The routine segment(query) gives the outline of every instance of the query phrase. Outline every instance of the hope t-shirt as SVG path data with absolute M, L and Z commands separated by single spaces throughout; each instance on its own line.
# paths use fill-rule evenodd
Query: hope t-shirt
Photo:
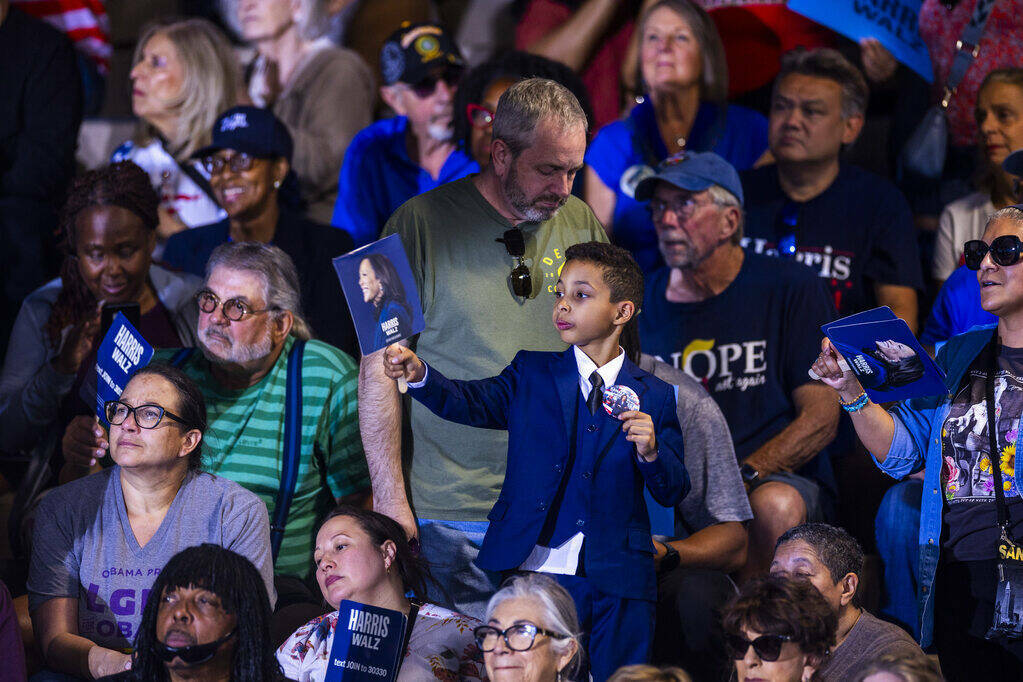
M 852 165 L 842 164 L 834 182 L 818 196 L 805 203 L 792 202 L 780 187 L 776 164 L 741 173 L 745 197 L 746 219 L 742 244 L 750 252 L 776 256 L 779 239 L 794 235 L 796 247 L 795 260 L 811 267 L 828 285 L 836 308 L 842 317 L 877 306 L 873 284 L 903 285 L 919 290 L 923 287 L 915 230 L 909 205 L 896 187 L 882 178 Z M 786 217 L 795 218 L 794 228 L 783 222 Z
M 152 583 L 171 557 L 184 549 L 204 543 L 218 544 L 251 560 L 263 578 L 272 605 L 275 601 L 267 509 L 260 498 L 233 482 L 207 473 L 188 473 L 154 536 L 140 548 L 128 519 L 120 479 L 121 468 L 116 466 L 51 490 L 40 502 L 34 529 L 32 555 L 28 583 L 30 611 L 55 598 L 78 598 L 78 634 L 101 646 L 123 650 L 131 648 Z
M 997 457 L 991 457 L 987 422 L 985 353 L 970 369 L 967 380 L 955 393 L 942 429 L 942 479 L 947 507 L 943 515 L 944 547 L 949 550 L 949 559 L 961 561 L 994 559 L 999 536 L 992 464 L 1000 467 L 1008 513 L 1014 539 L 1023 539 L 1023 503 L 1014 473 L 1019 421 L 1023 410 L 1023 349 L 1002 347 L 994 382 L 994 398 L 998 453 Z
M 643 351 L 683 370 L 702 384 L 720 406 L 731 431 L 737 457 L 742 460 L 786 427 L 796 415 L 791 392 L 810 381 L 806 372 L 818 355 L 821 336 L 820 325 L 834 319 L 834 310 L 821 283 L 804 266 L 754 254 L 746 254 L 742 267 L 733 282 L 717 296 L 695 303 L 673 303 L 664 298 L 671 270 L 665 267 L 648 277 L 640 322 L 640 337 Z

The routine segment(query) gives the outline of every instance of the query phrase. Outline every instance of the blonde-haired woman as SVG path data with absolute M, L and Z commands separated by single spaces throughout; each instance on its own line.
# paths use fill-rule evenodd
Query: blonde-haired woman
M 240 68 L 236 57 L 225 36 L 211 23 L 201 18 L 155 23 L 144 29 L 136 48 L 131 74 L 133 111 L 140 119 L 139 131 L 113 154 L 112 162 L 130 160 L 146 171 L 161 197 L 160 222 L 157 232 L 161 244 L 171 235 L 185 229 L 222 220 L 226 215 L 213 198 L 205 170 L 190 158 L 196 150 L 209 144 L 212 126 L 219 113 L 236 104 L 240 88 Z

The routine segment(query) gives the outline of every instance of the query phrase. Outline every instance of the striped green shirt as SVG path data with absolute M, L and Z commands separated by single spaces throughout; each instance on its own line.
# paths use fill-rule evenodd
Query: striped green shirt
M 295 494 L 287 519 L 285 533 L 274 572 L 306 578 L 312 569 L 311 556 L 319 521 L 338 498 L 369 489 L 369 474 L 359 432 L 357 401 L 358 367 L 351 357 L 331 345 L 313 340 L 305 345 L 302 372 L 302 422 L 301 457 Z M 234 481 L 262 498 L 272 518 L 279 489 L 283 455 L 288 354 L 295 340 L 289 338 L 272 370 L 254 386 L 238 391 L 224 390 L 209 373 L 210 364 L 200 352 L 194 352 L 180 368 L 198 383 L 205 397 L 209 424 L 203 440 L 203 469 Z M 157 359 L 168 361 L 175 351 L 158 351 Z

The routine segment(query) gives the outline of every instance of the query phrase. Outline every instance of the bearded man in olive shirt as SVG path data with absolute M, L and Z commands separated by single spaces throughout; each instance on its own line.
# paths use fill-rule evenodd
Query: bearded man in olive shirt
M 465 379 L 497 375 L 520 350 L 559 351 L 565 348 L 551 320 L 555 287 L 567 247 L 579 242 L 608 239 L 601 225 L 582 201 L 570 195 L 576 173 L 582 167 L 586 143 L 586 117 L 576 98 L 565 88 L 549 80 L 535 78 L 517 82 L 501 97 L 494 120 L 490 166 L 482 173 L 447 184 L 411 199 L 392 215 L 382 234 L 399 234 L 405 246 L 421 296 L 426 327 L 412 345 L 447 377 Z M 431 562 L 434 575 L 451 597 L 445 605 L 479 618 L 500 580 L 472 564 L 487 527 L 487 514 L 497 498 L 505 473 L 508 433 L 463 426 L 441 420 L 417 403 L 411 406 L 412 452 L 410 486 L 421 528 L 418 532 L 402 484 L 399 398 L 394 382 L 386 378 L 377 353 L 363 358 L 360 377 L 360 419 L 362 438 L 371 470 L 385 468 L 394 488 L 374 491 L 376 507 L 397 519 L 411 535 L 419 534 L 424 556 Z

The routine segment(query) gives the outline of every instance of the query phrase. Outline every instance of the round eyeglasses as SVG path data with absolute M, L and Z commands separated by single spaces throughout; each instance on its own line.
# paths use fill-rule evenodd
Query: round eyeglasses
M 1007 267 L 1015 264 L 1020 260 L 1023 244 L 1017 235 L 1004 235 L 993 239 L 990 245 L 981 240 L 970 240 L 964 243 L 964 260 L 967 268 L 974 271 L 979 270 L 986 255 L 990 253 L 993 262 L 1002 267 Z
M 224 317 L 231 321 L 240 321 L 247 316 L 264 313 L 276 309 L 272 307 L 257 310 L 251 308 L 239 298 L 233 298 L 226 300 L 221 304 L 219 297 L 209 291 L 200 291 L 195 297 L 201 312 L 212 315 L 220 306 Z
M 104 410 L 107 420 L 113 425 L 119 425 L 125 422 L 129 415 L 134 415 L 134 419 L 137 426 L 142 429 L 152 429 L 158 426 L 165 416 L 183 425 L 187 426 L 186 422 L 181 418 L 158 405 L 152 404 L 146 404 L 132 407 L 120 401 L 107 401 L 104 405 Z
M 520 622 L 509 627 L 503 631 L 488 625 L 482 625 L 475 628 L 473 632 L 477 645 L 482 652 L 488 652 L 493 651 L 497 644 L 499 638 L 503 638 L 508 648 L 514 651 L 525 651 L 530 649 L 533 645 L 537 634 L 541 634 L 554 639 L 565 639 L 569 636 L 537 627 L 534 623 Z
M 229 167 L 231 171 L 238 173 L 247 171 L 252 169 L 256 158 L 244 153 L 236 153 L 227 158 L 219 155 L 212 155 L 205 157 L 202 161 L 203 166 L 211 176 L 221 173 L 225 167 Z

